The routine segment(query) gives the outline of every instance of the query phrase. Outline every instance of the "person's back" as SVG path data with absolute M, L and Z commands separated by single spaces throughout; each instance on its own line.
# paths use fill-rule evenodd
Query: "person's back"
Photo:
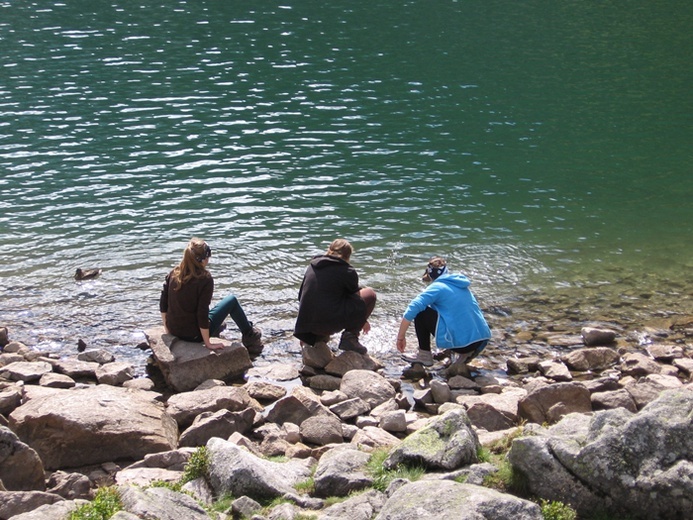
M 344 350 L 352 350 L 364 354 L 368 351 L 358 340 L 360 331 L 369 329 L 368 319 L 375 305 L 376 295 L 372 289 L 359 287 L 359 279 L 356 270 L 348 263 L 352 252 L 351 246 L 345 239 L 336 239 L 330 246 L 325 254 L 314 257 L 307 268 L 299 292 L 299 308 L 293 335 L 303 344 L 312 346 L 319 342 L 328 342 L 330 334 L 344 330 L 339 347 Z

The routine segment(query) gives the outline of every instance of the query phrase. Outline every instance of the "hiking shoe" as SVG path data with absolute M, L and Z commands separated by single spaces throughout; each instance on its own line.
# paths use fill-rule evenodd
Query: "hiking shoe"
M 345 351 L 351 351 L 356 352 L 360 354 L 367 354 L 367 348 L 360 343 L 358 335 L 347 331 L 343 331 L 338 348 Z
M 252 327 L 250 331 L 242 334 L 242 343 L 246 348 L 251 355 L 258 355 L 262 352 L 263 348 L 263 344 L 261 339 L 262 335 L 261 331 L 257 327 Z
M 401 355 L 401 359 L 409 363 L 413 364 L 418 363 L 424 366 L 428 367 L 433 365 L 433 357 L 431 351 L 424 350 L 418 349 L 416 356 L 410 356 L 403 354 Z

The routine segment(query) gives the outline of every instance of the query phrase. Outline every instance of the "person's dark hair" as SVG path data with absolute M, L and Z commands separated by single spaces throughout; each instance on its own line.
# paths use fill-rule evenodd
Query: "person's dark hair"
M 188 244 L 184 251 L 183 258 L 180 263 L 174 270 L 172 276 L 176 283 L 176 290 L 192 279 L 201 277 L 206 275 L 206 267 L 201 263 L 212 255 L 211 249 L 205 241 L 199 238 L 193 237 Z
M 336 256 L 348 262 L 353 251 L 351 244 L 347 240 L 339 238 L 333 241 L 328 248 L 325 255 Z

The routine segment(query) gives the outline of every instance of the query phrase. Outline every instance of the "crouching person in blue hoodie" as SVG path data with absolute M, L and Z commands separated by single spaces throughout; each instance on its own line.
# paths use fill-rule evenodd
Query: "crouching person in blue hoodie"
M 412 300 L 405 311 L 399 327 L 396 346 L 399 352 L 403 354 L 402 359 L 412 364 L 419 363 L 424 366 L 433 366 L 433 358 L 431 350 L 431 337 L 434 336 L 437 348 L 452 351 L 455 365 L 465 364 L 479 354 L 486 346 L 491 336 L 491 331 L 480 309 L 477 301 L 469 288 L 470 282 L 466 275 L 450 273 L 444 259 L 436 256 L 429 261 L 422 280 L 430 282 L 427 288 Z M 418 342 L 418 350 L 415 356 L 405 355 L 407 330 L 413 321 Z

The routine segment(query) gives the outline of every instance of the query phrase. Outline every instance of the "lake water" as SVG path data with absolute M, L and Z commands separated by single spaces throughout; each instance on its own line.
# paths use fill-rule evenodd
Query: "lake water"
M 146 355 L 131 347 L 142 340 L 142 330 L 159 324 L 158 297 L 163 277 L 177 263 L 190 236 L 204 237 L 215 251 L 210 266 L 217 283 L 217 297 L 236 292 L 250 316 L 277 348 L 290 348 L 297 291 L 306 263 L 335 237 L 349 238 L 356 250 L 352 263 L 380 296 L 367 346 L 375 351 L 391 350 L 397 321 L 407 301 L 421 289 L 419 277 L 430 255 L 446 255 L 453 270 L 468 273 L 484 309 L 500 309 L 520 327 L 527 316 L 570 316 L 577 326 L 591 320 L 642 323 L 654 317 L 691 313 L 693 115 L 693 4 L 670 1 L 603 3 L 576 2 L 346 1 L 229 2 L 198 0 L 167 2 L 71 2 L 0 2 L 0 278 L 0 325 L 9 326 L 11 338 L 61 353 L 74 352 L 77 339 L 140 360 Z M 103 268 L 97 280 L 74 282 L 75 268 Z

